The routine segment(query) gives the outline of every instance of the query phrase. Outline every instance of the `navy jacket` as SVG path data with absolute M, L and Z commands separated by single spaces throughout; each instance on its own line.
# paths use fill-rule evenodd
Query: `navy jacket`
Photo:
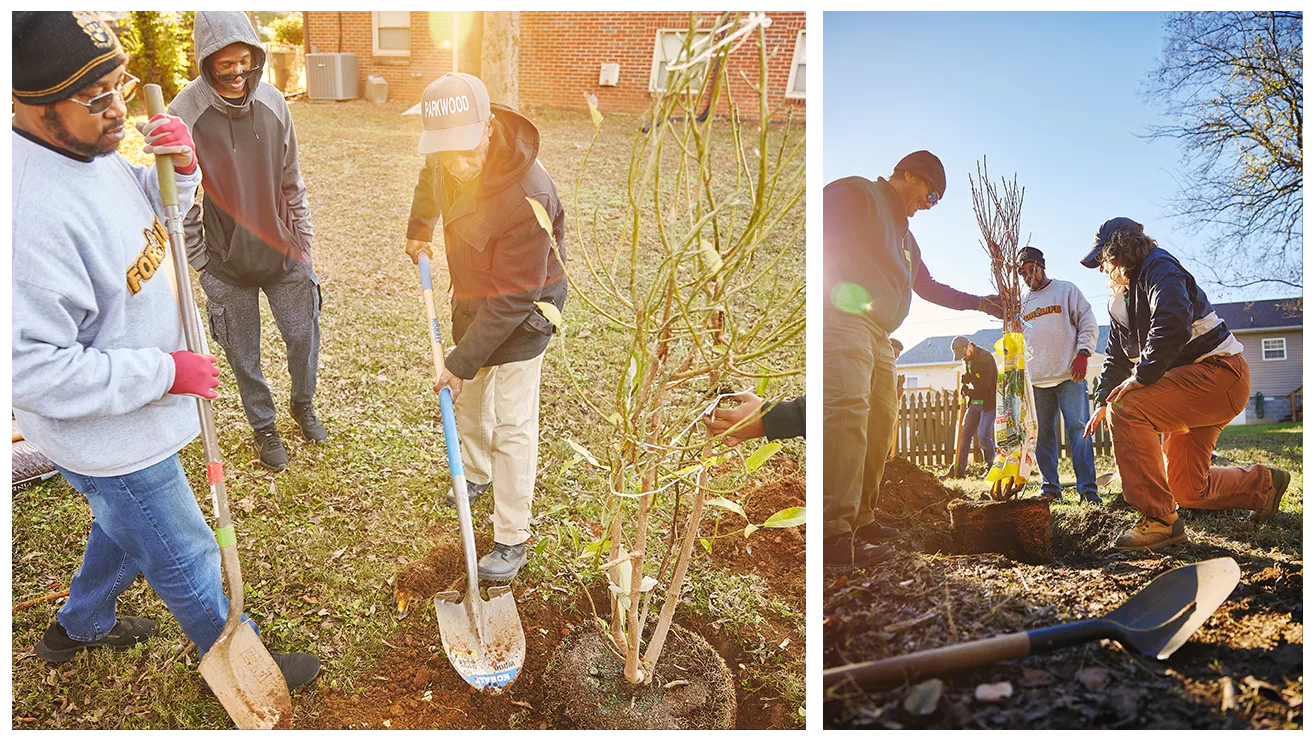
M 1112 320 L 1105 363 L 1095 393 L 1097 404 L 1105 406 L 1108 393 L 1133 374 L 1142 384 L 1150 385 L 1156 382 L 1170 369 L 1191 364 L 1218 347 L 1231 336 L 1223 321 L 1195 337 L 1194 324 L 1215 312 L 1203 291 L 1175 257 L 1159 246 L 1148 253 L 1143 263 L 1131 275 L 1126 297 L 1129 327 Z

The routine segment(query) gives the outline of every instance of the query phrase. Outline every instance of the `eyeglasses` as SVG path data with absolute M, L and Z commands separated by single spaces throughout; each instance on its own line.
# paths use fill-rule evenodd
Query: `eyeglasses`
M 129 74 L 124 74 L 125 79 L 114 88 L 104 93 L 97 95 L 86 101 L 81 100 L 75 97 L 69 99 L 85 107 L 90 115 L 101 115 L 109 108 L 115 95 L 119 96 L 124 105 L 134 99 L 140 80 Z
M 929 191 L 926 196 L 927 203 L 931 206 L 935 205 L 940 199 L 940 194 L 936 191 Z
M 261 72 L 263 67 L 255 67 L 244 72 L 221 74 L 215 73 L 214 77 L 218 80 L 225 83 L 230 83 L 238 79 L 246 80 Z

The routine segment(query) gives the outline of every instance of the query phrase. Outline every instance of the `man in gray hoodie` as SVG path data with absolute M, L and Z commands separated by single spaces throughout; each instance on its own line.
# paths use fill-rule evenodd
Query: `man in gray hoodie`
M 312 229 L 305 185 L 299 172 L 297 142 L 287 103 L 275 87 L 261 82 L 265 54 L 250 23 L 241 11 L 198 11 L 195 19 L 194 44 L 201 74 L 180 92 L 168 109 L 191 126 L 204 173 L 203 196 L 189 212 L 185 221 L 189 262 L 200 274 L 212 336 L 223 348 L 236 380 L 262 465 L 277 472 L 290 462 L 276 426 L 276 409 L 261 368 L 259 293 L 265 294 L 286 347 L 291 386 L 290 410 L 306 441 L 324 442 L 328 434 L 312 408 L 318 364 L 321 293 L 311 258 Z
M 156 168 L 132 164 L 116 152 L 125 134 L 127 107 L 139 82 L 125 71 L 127 61 L 111 29 L 93 12 L 27 12 L 13 13 L 13 140 L 12 384 L 14 412 L 28 440 L 53 461 L 68 484 L 85 496 L 93 515 L 83 561 L 69 585 L 69 597 L 34 650 L 44 661 L 60 665 L 90 647 L 124 650 L 156 634 L 153 620 L 116 614 L 117 599 L 142 574 L 203 655 L 220 634 L 228 611 L 217 545 L 184 472 L 178 453 L 200 433 L 195 397 L 215 398 L 219 379 L 215 357 L 186 351 Z M 147 141 L 146 154 L 173 154 L 180 206 L 190 206 L 200 175 L 189 130 L 177 117 L 160 115 L 139 126 Z M 290 688 L 306 684 L 318 674 L 319 660 L 310 654 L 274 654 Z

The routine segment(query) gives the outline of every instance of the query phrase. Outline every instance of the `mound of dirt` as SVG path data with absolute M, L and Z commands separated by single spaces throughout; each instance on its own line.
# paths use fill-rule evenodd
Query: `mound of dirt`
M 893 522 L 915 517 L 922 518 L 927 517 L 947 520 L 947 502 L 959 496 L 957 492 L 944 486 L 933 474 L 900 457 L 896 457 L 886 463 L 881 484 L 877 509 Z
M 438 591 L 461 589 L 465 587 L 466 570 L 464 549 L 460 541 L 458 531 L 451 527 L 434 526 L 427 532 L 432 545 L 422 559 L 404 564 L 395 576 L 394 589 L 399 612 L 404 614 L 416 604 L 429 602 Z M 486 534 L 475 533 L 476 552 L 484 552 L 492 546 Z
M 729 729 L 735 726 L 736 702 L 733 679 L 724 661 L 704 638 L 675 624 L 671 630 L 651 683 L 633 686 L 623 677 L 623 665 L 610 651 L 601 635 L 594 630 L 577 629 L 562 641 L 546 670 L 552 680 L 547 686 L 546 711 L 561 723 L 557 727 L 569 729 Z
M 755 573 L 764 577 L 781 592 L 801 599 L 805 592 L 806 525 L 785 529 L 757 529 L 748 539 L 739 534 L 716 539 L 712 549 L 712 561 L 731 566 L 736 570 Z M 740 499 L 751 522 L 759 524 L 780 510 L 806 505 L 805 480 L 794 468 L 780 475 L 776 475 L 743 494 Z M 727 512 L 719 518 L 718 531 L 722 533 L 741 527 L 741 518 Z M 708 515 L 701 525 L 702 535 L 709 537 L 716 533 L 716 520 Z

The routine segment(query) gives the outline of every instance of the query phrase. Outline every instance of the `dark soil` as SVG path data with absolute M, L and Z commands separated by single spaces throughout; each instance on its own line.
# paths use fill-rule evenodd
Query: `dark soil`
M 879 504 L 888 524 L 902 529 L 894 558 L 868 570 L 825 576 L 824 661 L 826 667 L 892 656 L 1105 614 L 1167 569 L 1208 558 L 1234 556 L 1243 572 L 1240 585 L 1193 637 L 1165 662 L 1136 655 L 1109 639 L 945 677 L 942 695 L 929 715 L 913 715 L 902 706 L 910 687 L 871 692 L 841 684 L 826 690 L 823 721 L 826 728 L 1010 728 L 1014 729 L 1133 728 L 1302 728 L 1302 561 L 1277 555 L 1242 555 L 1197 542 L 1156 553 L 1116 553 L 1107 546 L 1127 525 L 1106 509 L 1084 506 L 1053 507 L 1054 563 L 1031 566 L 997 554 L 948 556 L 920 545 L 936 541 L 946 524 L 946 503 L 956 494 L 903 460 L 889 466 L 895 481 Z M 1002 703 L 982 703 L 974 698 L 977 685 L 1009 681 L 1014 694 Z
M 735 571 L 755 573 L 766 579 L 773 589 L 801 602 L 805 594 L 805 575 L 806 525 L 785 529 L 758 529 L 745 539 L 740 533 L 715 539 L 712 551 L 712 560 Z M 751 522 L 758 525 L 780 510 L 806 505 L 806 481 L 793 464 L 775 466 L 771 476 L 761 485 L 746 492 L 740 501 Z M 707 509 L 718 514 L 718 528 L 716 517 L 708 515 L 703 521 L 702 534 L 709 537 L 717 533 L 733 532 L 743 527 L 742 518 L 733 513 Z
M 576 630 L 561 643 L 546 670 L 554 679 L 547 685 L 547 712 L 563 721 L 558 727 L 564 729 L 728 729 L 734 728 L 736 704 L 733 678 L 723 659 L 704 638 L 676 625 L 671 629 L 652 682 L 636 686 L 629 685 L 623 674 L 623 665 L 612 653 L 599 633 L 594 630 Z
M 953 552 L 960 554 L 1000 553 L 1025 563 L 1042 564 L 1052 561 L 1051 523 L 1050 502 L 1045 498 L 1027 498 L 1004 501 L 969 501 L 958 499 L 949 503 L 948 510 L 953 536 Z

